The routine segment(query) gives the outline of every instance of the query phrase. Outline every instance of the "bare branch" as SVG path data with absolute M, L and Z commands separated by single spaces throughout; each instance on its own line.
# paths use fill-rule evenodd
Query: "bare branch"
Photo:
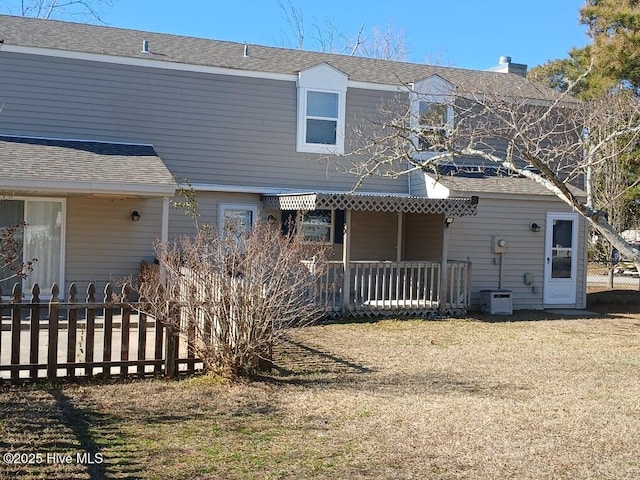
M 640 142 L 640 103 L 635 95 L 621 89 L 598 101 L 580 102 L 566 93 L 560 93 L 527 83 L 528 94 L 506 96 L 493 85 L 458 85 L 445 92 L 430 92 L 423 94 L 410 88 L 396 97 L 393 104 L 381 104 L 378 117 L 356 126 L 348 160 L 343 158 L 340 168 L 356 176 L 355 188 L 360 188 L 367 179 L 376 176 L 395 177 L 421 171 L 438 178 L 441 167 L 466 168 L 472 165 L 494 165 L 513 175 L 529 178 L 555 195 L 583 217 L 621 252 L 640 264 L 640 253 L 617 233 L 626 224 L 620 215 L 607 217 L 601 210 L 623 196 L 624 192 L 640 182 L 626 179 L 612 169 L 635 151 Z M 616 190 L 606 195 L 599 194 L 593 207 L 579 188 L 585 181 Z M 607 182 L 614 172 L 618 181 Z M 454 112 L 448 121 L 445 112 Z M 431 109 L 430 104 L 440 105 Z

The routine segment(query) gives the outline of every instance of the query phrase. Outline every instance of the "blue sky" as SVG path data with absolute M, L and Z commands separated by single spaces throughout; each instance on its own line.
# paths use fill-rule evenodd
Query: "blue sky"
M 353 37 L 364 21 L 366 34 L 375 26 L 384 28 L 389 23 L 395 31 L 403 31 L 410 50 L 408 60 L 469 68 L 485 69 L 496 64 L 500 55 L 510 55 L 514 62 L 534 66 L 555 58 L 564 58 L 572 47 L 583 47 L 588 41 L 584 27 L 578 23 L 579 9 L 585 0 L 421 0 L 413 2 L 402 2 L 386 0 L 291 0 L 292 4 L 302 12 L 307 37 L 311 36 L 314 24 L 322 25 L 328 18 L 340 33 Z M 103 8 L 103 19 L 108 25 L 143 30 L 275 46 L 288 46 L 286 38 L 291 33 L 278 0 L 117 0 L 115 6 Z M 307 48 L 314 47 L 309 41 Z M 281 0 L 286 5 L 289 0 Z

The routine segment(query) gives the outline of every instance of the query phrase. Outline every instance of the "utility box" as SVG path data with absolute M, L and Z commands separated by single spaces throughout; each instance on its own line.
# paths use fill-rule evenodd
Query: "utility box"
M 500 289 L 496 290 L 480 290 L 481 298 L 481 311 L 491 314 L 508 315 L 512 315 L 512 290 L 507 290 Z

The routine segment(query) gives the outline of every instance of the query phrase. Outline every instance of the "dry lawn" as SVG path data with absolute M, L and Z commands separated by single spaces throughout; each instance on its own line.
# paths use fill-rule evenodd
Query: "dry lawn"
M 522 322 L 493 322 L 491 318 L 432 321 L 407 320 L 318 326 L 290 333 L 290 340 L 277 351 L 279 370 L 254 382 L 227 383 L 203 376 L 177 382 L 159 380 L 101 385 L 44 386 L 27 389 L 6 388 L 0 391 L 0 451 L 77 453 L 83 451 L 103 453 L 106 462 L 98 465 L 0 465 L 0 478 L 231 479 L 528 479 L 640 479 L 640 315 L 613 314 L 593 319 L 546 319 L 537 313 L 521 316 Z

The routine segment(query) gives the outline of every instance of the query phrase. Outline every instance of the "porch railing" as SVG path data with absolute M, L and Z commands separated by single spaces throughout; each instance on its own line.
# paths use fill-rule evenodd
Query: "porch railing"
M 328 261 L 325 270 L 315 290 L 315 301 L 322 304 L 329 314 L 347 313 L 373 315 L 380 313 L 413 313 L 443 311 L 463 311 L 468 308 L 470 291 L 469 284 L 471 264 L 467 261 L 447 261 L 447 281 L 446 288 L 442 288 L 441 263 L 432 261 L 349 261 L 349 281 L 345 282 L 343 261 Z M 347 287 L 349 291 L 347 299 L 343 297 Z

